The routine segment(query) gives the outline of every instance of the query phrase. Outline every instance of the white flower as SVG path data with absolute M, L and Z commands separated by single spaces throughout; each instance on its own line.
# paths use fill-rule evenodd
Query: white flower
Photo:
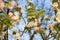
M 55 21 L 53 21 L 52 24 L 54 25 L 58 22 Z
M 10 6 L 7 8 L 12 9 L 13 9 L 13 6 Z
M 37 22 L 37 19 L 34 20 Z
M 54 28 L 54 24 L 49 24 L 47 29 L 50 29 L 52 31 Z
M 58 9 L 58 11 L 56 15 L 56 19 L 59 23 L 60 21 L 60 9 Z
M 37 22 L 34 22 L 32 25 L 35 27 L 38 25 Z
M 60 23 L 60 19 L 58 18 L 55 19 Z
M 31 16 L 34 18 L 35 18 L 35 16 Z
M 26 12 L 25 11 L 21 9 L 20 11 L 22 14 Z
M 15 1 L 11 1 L 11 4 L 14 5 L 17 3 Z
M 19 16 L 19 13 L 18 12 L 14 12 L 15 17 L 16 16 Z
M 13 20 L 18 20 L 19 19 L 19 15 L 18 12 L 14 12 L 14 15 L 12 17 Z
M 20 34 L 18 32 L 15 36 L 14 34 L 15 39 L 18 40 L 16 39 L 20 40 Z
M 58 5 L 58 3 L 56 2 L 52 4 L 53 7 L 57 7 Z
M 13 9 L 15 4 L 15 1 L 11 1 L 9 6 L 8 7 L 9 9 Z
M 13 16 L 12 19 L 14 20 L 18 20 L 19 18 L 19 16 Z
M 30 24 L 25 24 L 26 27 L 30 28 Z
M 32 6 L 27 6 L 27 9 L 30 9 L 31 7 Z

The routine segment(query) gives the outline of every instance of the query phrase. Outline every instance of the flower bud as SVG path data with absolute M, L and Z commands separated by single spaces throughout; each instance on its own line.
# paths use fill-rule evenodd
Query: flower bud
M 4 6 L 4 2 L 0 2 L 0 11 Z
M 13 30 L 13 35 L 16 35 L 16 30 Z
M 39 27 L 34 27 L 34 31 L 36 32 L 39 32 Z
M 16 8 L 21 9 L 19 8 L 23 8 L 19 5 L 17 5 Z
M 49 16 L 48 15 L 44 17 L 45 20 L 49 20 Z
M 14 15 L 13 14 L 12 12 L 9 12 L 8 15 L 10 18 Z

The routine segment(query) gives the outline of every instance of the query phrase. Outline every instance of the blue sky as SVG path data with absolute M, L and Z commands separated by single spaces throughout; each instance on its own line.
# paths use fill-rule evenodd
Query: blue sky
M 35 3 L 37 7 L 36 8 L 36 9 L 40 9 L 43 8 L 46 10 L 45 14 L 47 15 L 49 11 L 51 13 L 48 15 L 54 15 L 52 14 L 53 12 L 48 10 L 51 8 L 50 3 L 51 5 L 51 0 L 45 0 L 45 3 L 44 0 L 38 0 L 38 2 L 37 4 L 37 0 L 31 0 L 32 3 L 33 1 L 34 5 Z M 24 25 L 24 22 L 22 18 L 20 21 L 20 24 L 17 26 L 16 24 L 15 27 L 11 28 L 13 29 L 8 30 L 10 34 L 12 34 L 12 30 L 18 30 L 16 29 L 25 30 L 23 29 Z M 26 1 L 26 0 L 21 1 L 23 0 L 18 0 L 19 5 L 21 5 L 23 10 L 27 10 L 25 8 L 26 3 L 27 5 Z M 22 40 L 29 40 L 29 36 L 28 33 L 25 33 L 21 39 Z M 37 37 L 34 37 L 34 40 L 42 40 L 40 36 L 39 38 L 40 35 L 38 34 L 34 35 Z M 11 36 L 9 36 L 9 40 L 13 40 L 15 39 Z M 51 17 L 51 20 L 47 23 L 51 23 L 52 19 Z M 26 14 L 23 14 L 23 18 L 25 15 Z M 44 3 L 44 7 L 43 6 Z M 25 20 L 26 22 L 26 19 Z M 47 32 L 48 32 L 48 31 L 47 30 Z M 51 40 L 51 39 L 50 38 L 50 40 Z

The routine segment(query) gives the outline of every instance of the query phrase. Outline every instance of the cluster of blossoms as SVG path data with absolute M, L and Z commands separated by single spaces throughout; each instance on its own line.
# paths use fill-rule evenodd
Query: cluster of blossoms
M 16 22 L 19 22 L 20 14 L 20 13 L 24 13 L 24 10 L 21 9 L 23 8 L 19 5 L 17 5 L 16 1 L 4 1 L 4 2 L 1 0 L 0 1 L 0 11 L 1 13 L 4 9 L 5 12 L 8 16 L 10 18 Z M 19 11 L 16 11 L 17 10 Z
M 36 21 L 32 21 L 27 24 L 25 24 L 25 28 L 28 30 L 31 28 L 33 28 L 35 32 L 39 32 L 40 29 L 38 25 L 42 24 L 41 23 L 41 21 L 36 19 L 34 20 Z
M 12 32 L 14 38 L 16 39 L 14 40 L 20 40 L 20 33 L 16 33 L 18 32 L 15 30 L 13 30 L 13 34 Z
M 0 0 L 0 14 L 2 14 L 5 15 L 3 17 L 6 16 L 6 20 L 3 19 L 2 20 L 4 20 L 5 23 L 7 23 L 6 25 L 3 25 L 3 27 L 0 27 L 0 31 L 2 31 L 2 32 L 0 32 L 0 34 L 2 34 L 2 35 L 0 35 L 0 36 L 3 36 L 4 37 L 6 35 L 7 31 L 6 30 L 8 30 L 6 26 L 7 25 L 9 26 L 9 28 L 12 28 L 14 24 L 15 25 L 16 23 L 19 23 L 20 20 L 21 18 L 21 14 L 25 13 L 25 12 L 20 5 L 17 4 L 17 1 L 14 0 L 6 0 L 6 1 Z M 16 40 L 19 40 L 20 39 L 20 34 L 18 33 L 14 35 L 16 39 Z M 8 23 L 12 24 L 12 25 L 10 25 Z M 7 21 L 8 20 L 8 21 Z M 2 22 L 2 21 L 1 21 Z M 5 21 L 6 21 L 6 22 Z M 4 31 L 3 30 L 4 30 Z
M 60 14 L 59 3 L 60 3 L 59 0 L 58 1 L 58 2 L 51 3 L 53 4 L 51 5 L 53 10 L 57 12 L 55 16 L 54 14 L 54 19 L 56 19 L 56 21 L 60 23 Z
M 60 6 L 60 1 L 58 0 L 57 1 L 51 4 L 52 8 L 53 11 L 54 9 L 55 15 L 52 16 L 53 22 L 47 26 L 50 28 L 48 29 L 52 30 L 57 26 L 55 25 L 60 23 L 60 10 L 59 6 L 60 8 L 59 4 Z
M 49 15 L 44 15 L 44 10 L 35 10 L 35 5 L 33 3 L 29 2 L 28 5 L 26 7 L 27 9 L 26 10 L 27 10 L 27 15 L 26 16 L 27 16 L 27 23 L 25 23 L 25 25 L 24 25 L 25 27 L 24 27 L 24 31 L 22 32 L 22 35 L 24 31 L 28 31 L 30 33 L 32 28 L 34 30 L 34 32 L 32 36 L 34 35 L 34 33 L 40 33 L 41 34 L 41 36 L 44 35 L 45 38 L 47 37 L 45 36 L 45 32 L 44 32 L 45 30 L 50 30 L 50 31 L 53 31 L 55 27 L 55 26 L 58 26 L 58 30 L 60 28 L 60 9 L 58 8 L 59 4 L 56 2 L 51 5 L 54 11 L 55 10 L 54 8 L 56 8 L 57 11 L 57 13 L 56 13 L 57 14 L 52 17 L 53 18 L 53 22 L 50 24 L 47 25 L 48 27 L 47 29 L 44 28 L 41 28 L 41 25 L 45 23 L 42 22 L 42 20 L 45 20 L 47 21 L 50 20 L 50 18 Z M 25 13 L 25 11 L 24 10 L 23 11 L 21 6 L 17 4 L 16 0 L 11 1 L 11 0 L 4 1 L 0 0 L 0 13 L 4 13 L 4 14 L 7 14 L 7 16 L 9 19 L 12 19 L 12 20 L 8 20 L 8 21 L 6 21 L 6 20 L 4 21 L 5 22 L 5 24 L 3 25 L 4 31 L 6 31 L 5 27 L 6 28 L 6 26 L 9 22 L 10 24 L 16 24 L 16 23 L 19 23 L 20 20 L 21 18 L 21 16 L 24 21 L 25 22 L 25 19 L 22 16 L 23 13 Z M 17 31 L 16 30 L 13 30 L 12 34 L 13 34 L 14 37 L 15 39 L 15 40 L 20 40 L 21 35 L 20 35 L 20 30 L 18 30 L 19 32 L 17 33 Z M 3 36 L 6 35 L 6 32 L 1 32 Z M 10 27 L 9 28 L 12 28 L 13 25 L 10 25 Z M 0 27 L 0 31 L 1 31 L 1 27 Z M 49 34 L 48 36 L 51 35 Z M 10 23 L 10 21 L 12 22 Z M 6 22 L 8 22 L 8 23 L 6 23 Z M 46 40 L 46 39 L 43 39 Z M 4 20 L 2 19 L 2 20 Z M 28 0 L 29 1 L 29 0 Z M 3 17 L 2 17 L 3 18 Z M 43 18 L 42 18 L 43 17 Z M 41 18 L 41 19 L 40 18 Z M 1 22 L 1 21 L 0 21 Z M 48 38 L 48 37 L 47 38 Z

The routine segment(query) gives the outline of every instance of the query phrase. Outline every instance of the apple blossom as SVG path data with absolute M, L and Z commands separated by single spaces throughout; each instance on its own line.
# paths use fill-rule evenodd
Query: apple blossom
M 35 19 L 36 24 L 37 23 L 41 23 L 41 22 L 39 19 Z
M 54 24 L 49 24 L 47 29 L 50 29 L 52 31 L 54 28 Z
M 35 19 L 35 23 L 36 21 L 37 25 L 40 25 L 41 24 L 41 20 L 39 19 Z
M 38 24 L 37 20 L 35 23 L 36 27 Z
M 35 19 L 36 22 L 39 20 Z
M 15 38 L 16 40 L 20 40 L 20 34 L 18 32 L 15 36 Z
M 3 36 L 7 33 L 6 32 L 2 32 Z
M 53 20 L 52 25 L 54 25 L 58 22 L 56 21 L 54 21 Z
M 20 11 L 22 14 L 26 12 L 25 11 L 21 9 Z
M 15 5 L 15 1 L 11 1 L 9 5 L 8 6 L 9 9 L 13 9 Z
M 30 28 L 30 24 L 25 24 L 25 27 Z
M 56 15 L 56 19 L 59 23 L 60 21 L 60 9 L 57 9 L 58 11 Z
M 16 21 L 17 20 L 19 19 L 19 16 L 13 16 L 12 19 Z
M 33 25 L 35 28 L 38 24 L 38 22 L 34 22 Z
M 11 4 L 14 5 L 17 3 L 15 1 L 11 1 Z
M 31 24 L 34 28 L 35 27 L 37 26 L 37 22 L 33 22 L 32 20 Z
M 35 18 L 35 16 L 32 16 L 32 18 Z
M 18 12 L 14 12 L 14 16 L 13 14 L 12 18 L 14 21 L 19 21 L 19 16 Z
M 13 6 L 8 6 L 9 9 L 13 9 Z
M 60 19 L 58 18 L 55 19 L 60 23 Z
M 27 6 L 27 9 L 30 9 L 31 7 L 32 6 Z
M 58 3 L 56 2 L 51 5 L 54 7 L 58 7 Z
M 19 16 L 19 13 L 15 11 L 14 14 L 15 16 Z

